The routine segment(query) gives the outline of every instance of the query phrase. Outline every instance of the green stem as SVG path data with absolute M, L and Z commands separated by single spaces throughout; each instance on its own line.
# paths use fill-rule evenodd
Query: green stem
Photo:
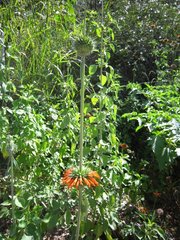
M 103 35 L 104 31 L 103 33 L 104 19 L 104 7 L 103 0 L 102 0 L 101 13 L 101 26 L 102 24 L 101 29 L 102 27 L 101 36 L 101 50 L 100 54 L 101 62 L 100 70 L 101 82 L 102 84 L 103 65 L 104 52 L 103 54 L 104 47 L 103 38 L 104 37 Z M 100 96 L 100 113 L 102 110 L 103 105 L 102 102 L 102 96 Z M 102 124 L 100 127 L 99 139 L 102 140 Z
M 101 48 L 100 57 L 101 61 L 100 70 L 101 84 L 102 82 L 103 71 L 104 59 L 104 52 L 103 54 L 104 49 L 103 34 L 104 34 L 103 30 L 104 22 L 104 7 L 103 0 L 102 1 L 101 16 L 101 26 L 102 24 L 101 29 L 102 27 L 101 36 Z M 103 124 L 100 124 L 99 131 L 99 141 L 103 140 L 102 139 L 103 128 Z M 102 96 L 102 90 L 100 93 L 100 98 L 99 102 L 100 100 L 99 107 L 101 109 L 99 109 L 101 113 L 103 107 Z M 101 167 L 101 161 L 99 161 L 99 167 Z
M 79 165 L 80 173 L 82 169 L 83 157 L 83 143 L 84 127 L 84 97 L 85 87 L 84 83 L 85 79 L 85 57 L 82 57 L 81 60 L 80 76 L 81 80 L 81 90 L 80 95 L 81 93 L 80 108 L 80 158 Z
M 84 55 L 81 59 L 80 74 L 81 81 L 80 104 L 80 151 L 79 168 L 81 174 L 83 162 L 83 145 L 84 127 L 84 102 L 85 84 L 84 85 L 85 77 L 85 58 Z M 79 239 L 80 229 L 81 219 L 81 215 L 82 197 L 82 187 L 80 187 L 79 190 L 79 196 L 78 211 L 77 222 L 76 235 L 75 240 L 77 240 Z
M 81 213 L 82 199 L 82 188 L 80 185 L 79 190 L 79 196 L 78 211 L 77 222 L 76 235 L 75 240 L 78 240 L 79 238 L 80 232 L 81 218 Z

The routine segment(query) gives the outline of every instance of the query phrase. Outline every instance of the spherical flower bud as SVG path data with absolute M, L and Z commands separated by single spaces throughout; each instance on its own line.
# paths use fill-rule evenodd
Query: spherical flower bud
M 74 46 L 77 52 L 78 56 L 84 57 L 89 55 L 93 50 L 94 46 L 93 40 L 88 36 L 82 35 L 83 36 L 78 36 L 80 37 L 76 38 Z

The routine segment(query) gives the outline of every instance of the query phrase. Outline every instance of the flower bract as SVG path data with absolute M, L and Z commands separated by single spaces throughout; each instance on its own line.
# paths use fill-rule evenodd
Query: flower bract
M 92 51 L 94 47 L 94 45 L 93 40 L 89 37 L 85 35 L 81 35 L 83 36 L 80 36 L 76 39 L 75 44 L 75 48 L 77 52 L 78 55 L 82 57 L 84 57 L 90 54 Z

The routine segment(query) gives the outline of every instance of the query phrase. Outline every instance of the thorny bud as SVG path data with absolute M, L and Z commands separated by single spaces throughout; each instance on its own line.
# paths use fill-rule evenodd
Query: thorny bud
M 88 56 L 93 50 L 94 46 L 93 40 L 88 36 L 82 35 L 83 36 L 78 36 L 80 37 L 76 38 L 75 43 L 74 45 L 78 55 L 82 57 Z

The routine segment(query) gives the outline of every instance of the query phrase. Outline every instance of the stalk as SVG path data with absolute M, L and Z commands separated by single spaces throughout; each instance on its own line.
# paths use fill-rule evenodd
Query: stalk
M 80 103 L 80 154 L 79 169 L 81 173 L 82 168 L 83 158 L 83 143 L 84 139 L 83 141 L 84 135 L 84 96 L 85 88 L 84 84 L 85 78 L 85 56 L 82 56 L 81 59 L 80 74 L 81 82 Z
M 13 166 L 14 164 L 12 151 L 10 151 L 10 156 L 9 156 L 11 164 L 11 191 L 12 205 L 12 212 L 13 226 L 15 223 L 15 211 L 14 196 L 14 166 Z
M 1 56 L 0 60 L 1 58 L 1 64 L 4 65 L 5 65 L 5 48 L 4 44 L 5 44 L 4 36 L 3 27 L 2 30 L 0 29 L 0 36 L 2 40 L 1 39 L 2 43 L 1 47 L 2 45 L 1 49 L 2 47 L 1 51 L 0 56 L 1 54 L 0 58 Z M 0 23 L 0 28 L 2 27 Z
M 104 18 L 104 7 L 103 0 L 102 0 L 101 13 L 101 26 L 102 24 L 101 29 L 102 27 L 101 36 L 101 50 L 100 55 L 101 63 L 100 68 L 101 84 L 102 82 L 103 66 L 104 62 L 103 60 L 104 56 L 103 49 L 104 51 L 103 34 Z M 102 139 L 103 126 L 101 123 L 99 131 L 99 141 L 103 140 Z M 102 100 L 102 96 L 100 93 L 100 101 L 99 105 L 100 111 L 101 113 L 103 106 Z M 101 161 L 99 161 L 99 167 L 101 167 Z
M 82 171 L 83 159 L 83 145 L 84 127 L 84 96 L 85 88 L 84 84 L 85 76 L 85 56 L 82 56 L 81 59 L 80 73 L 81 83 L 80 100 L 80 151 L 79 168 L 80 172 Z M 81 217 L 82 198 L 82 188 L 80 185 L 79 190 L 79 194 L 78 211 L 77 222 L 76 235 L 75 240 L 78 240 L 79 238 L 80 231 Z
M 11 144 L 11 143 L 10 141 L 8 148 L 9 161 L 11 166 L 10 177 L 11 175 L 11 196 L 12 212 L 12 221 L 14 227 L 15 224 L 15 211 L 14 196 L 14 165 L 13 150 Z

